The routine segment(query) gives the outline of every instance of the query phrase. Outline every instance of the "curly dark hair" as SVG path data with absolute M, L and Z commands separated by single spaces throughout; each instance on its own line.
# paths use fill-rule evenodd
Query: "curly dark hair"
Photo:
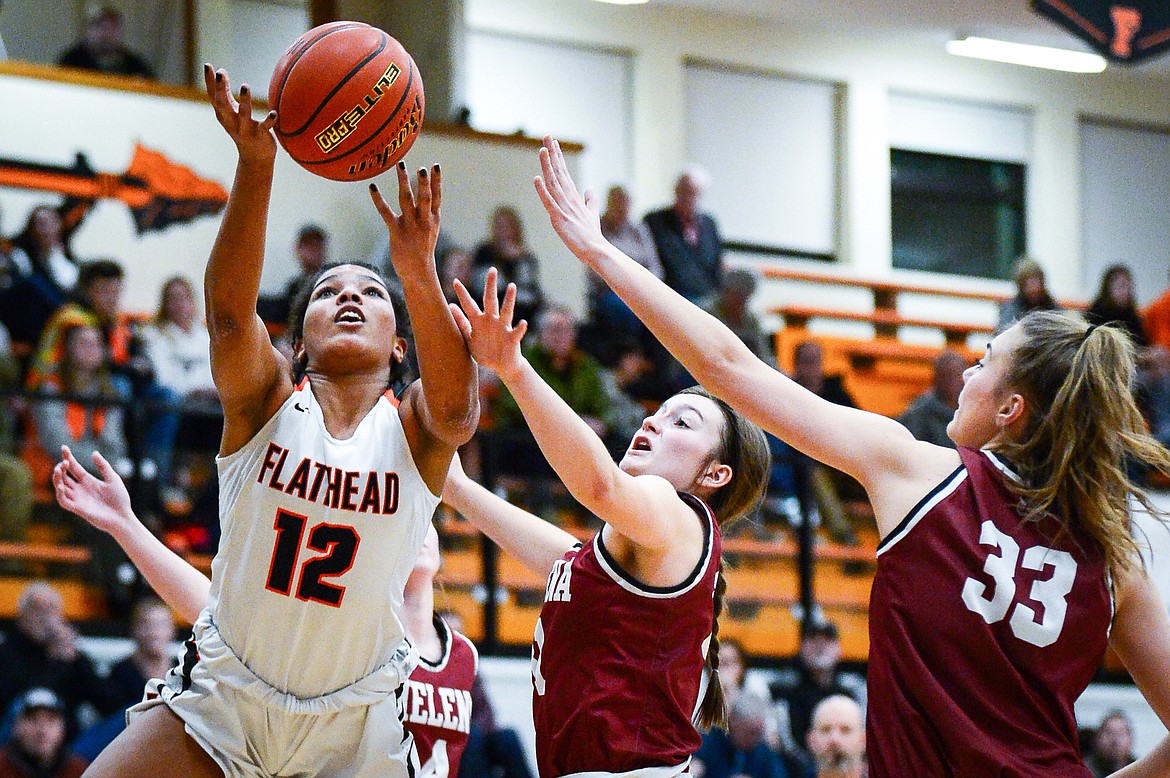
M 311 295 L 325 273 L 340 266 L 351 265 L 372 271 L 382 282 L 386 288 L 394 311 L 396 322 L 395 336 L 406 340 L 409 354 L 413 346 L 413 335 L 404 297 L 397 285 L 388 283 L 383 272 L 376 266 L 361 262 L 334 262 L 324 266 L 314 274 L 310 282 L 303 285 L 291 306 L 288 331 L 291 340 L 294 344 L 302 339 L 304 334 L 304 320 Z M 404 358 L 391 364 L 388 386 L 398 395 L 415 377 L 410 358 Z M 298 384 L 307 372 L 307 355 L 293 364 L 293 382 Z

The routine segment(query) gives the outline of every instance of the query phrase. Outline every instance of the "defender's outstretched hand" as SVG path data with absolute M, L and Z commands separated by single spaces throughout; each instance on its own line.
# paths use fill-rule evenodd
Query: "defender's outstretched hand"
M 547 135 L 539 153 L 542 175 L 534 178 L 534 184 L 554 229 L 565 244 L 579 259 L 588 260 L 588 254 L 607 242 L 601 231 L 598 199 L 592 189 L 580 194 L 569 172 L 559 143 Z
M 389 230 L 391 248 L 390 255 L 395 269 L 404 281 L 424 272 L 434 272 L 435 260 L 434 252 L 439 233 L 442 186 L 441 171 L 438 164 L 433 165 L 430 171 L 424 167 L 419 169 L 417 176 L 418 192 L 416 196 L 411 186 L 405 163 L 401 162 L 396 166 L 400 215 L 395 215 L 375 183 L 369 185 L 371 199 Z
M 521 364 L 520 343 L 527 329 L 527 322 L 522 320 L 512 326 L 516 294 L 516 284 L 509 284 L 501 307 L 497 295 L 497 271 L 494 267 L 489 270 L 486 280 L 482 310 L 459 280 L 455 280 L 454 284 L 461 308 L 451 305 L 452 313 L 474 359 L 480 364 L 494 371 L 504 379 Z
M 81 517 L 96 528 L 112 535 L 138 522 L 131 509 L 130 498 L 124 482 L 107 460 L 99 452 L 94 452 L 93 461 L 102 478 L 95 478 L 81 466 L 67 446 L 62 446 L 62 459 L 53 469 L 52 478 L 58 503 L 65 509 Z
M 272 130 L 276 123 L 277 113 L 272 109 L 260 122 L 253 117 L 251 92 L 247 84 L 241 85 L 239 102 L 232 96 L 228 75 L 224 69 L 215 69 L 205 62 L 204 73 L 206 90 L 214 109 L 216 117 L 236 145 L 241 161 L 270 161 L 275 158 L 276 142 Z

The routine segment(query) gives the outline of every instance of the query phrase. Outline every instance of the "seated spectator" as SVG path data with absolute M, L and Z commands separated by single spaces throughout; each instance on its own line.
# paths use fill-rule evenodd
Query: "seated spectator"
M 898 419 L 916 439 L 944 447 L 954 448 L 955 444 L 947 435 L 947 427 L 952 419 L 958 404 L 958 397 L 963 387 L 963 374 L 968 366 L 965 358 L 956 352 L 945 350 L 934 360 L 934 373 L 932 387 L 913 400 L 909 406 Z
M 1123 264 L 1116 264 L 1107 268 L 1103 275 L 1099 292 L 1086 312 L 1085 317 L 1092 324 L 1114 323 L 1129 333 L 1136 347 L 1143 349 L 1148 345 L 1141 314 L 1136 304 L 1132 272 L 1129 267 Z
M 532 778 L 533 774 L 523 746 L 515 729 L 498 725 L 486 688 L 482 673 L 478 673 L 471 688 L 472 713 L 469 737 L 462 756 L 458 774 L 458 778 Z
M 601 231 L 607 240 L 658 278 L 663 278 L 663 270 L 652 235 L 644 222 L 634 222 L 630 220 L 631 198 L 623 186 L 612 186 L 608 192 L 605 211 L 600 215 Z M 601 279 L 597 274 L 587 270 L 589 315 L 592 322 L 597 324 L 602 336 L 628 337 L 642 342 L 647 336 L 646 328 L 626 305 Z
M 674 190 L 675 198 L 672 206 L 645 214 L 644 220 L 652 235 L 663 267 L 665 283 L 680 294 L 710 312 L 723 286 L 723 244 L 714 218 L 700 209 L 701 198 L 708 179 L 707 173 L 696 168 L 689 168 L 678 176 Z
M 1146 361 L 1146 369 L 1139 373 L 1135 393 L 1137 402 L 1149 426 L 1151 434 L 1164 446 L 1170 446 L 1170 350 L 1161 346 L 1154 346 L 1149 349 Z
M 33 510 L 33 486 L 32 475 L 26 463 L 18 455 L 18 414 L 24 407 L 23 401 L 0 393 L 0 540 L 23 540 Z M 6 329 L 0 324 L 0 391 L 11 391 L 20 389 L 20 371 L 18 361 L 11 351 L 11 346 Z
M 19 698 L 15 706 L 11 739 L 0 750 L 0 778 L 79 778 L 89 764 L 66 748 L 66 730 L 67 716 L 64 704 L 58 695 L 48 688 L 39 687 L 30 689 Z
M 12 702 L 25 692 L 36 687 L 44 687 L 53 691 L 65 704 L 67 731 L 70 739 L 79 731 L 78 710 L 83 703 L 91 705 L 102 715 L 113 711 L 106 694 L 105 687 L 89 659 L 76 646 L 77 631 L 65 620 L 63 598 L 48 582 L 38 581 L 27 585 L 18 598 L 14 627 L 0 638 L 0 711 L 7 711 Z
M 58 60 L 58 65 L 98 71 L 108 73 L 154 79 L 153 69 L 137 54 L 128 48 L 124 41 L 124 20 L 122 14 L 113 6 L 103 6 L 87 20 L 81 39 L 72 47 L 62 53 Z
M 812 758 L 813 768 L 810 778 L 865 778 L 867 771 L 865 752 L 865 725 L 861 708 L 853 698 L 845 695 L 832 695 L 819 702 L 813 711 L 812 722 L 807 737 L 808 750 Z
M 111 668 L 106 681 L 108 698 L 115 711 L 104 720 L 86 729 L 73 743 L 74 752 L 91 762 L 126 728 L 125 709 L 142 701 L 149 679 L 163 678 L 177 661 L 171 646 L 175 636 L 175 624 L 171 610 L 161 601 L 152 596 L 137 601 L 131 614 L 130 629 L 135 645 L 134 652 Z
M 702 743 L 692 762 L 691 773 L 698 778 L 787 778 L 788 773 L 779 755 L 764 742 L 769 711 L 767 702 L 753 693 L 738 694 L 729 711 L 726 731 L 715 726 L 703 735 Z
M 1127 715 L 1120 709 L 1113 709 L 1106 713 L 1097 729 L 1092 742 L 1092 750 L 1086 754 L 1086 763 L 1095 778 L 1103 778 L 1136 761 L 1136 757 L 1133 752 L 1134 736 L 1132 723 Z
M 846 545 L 857 545 L 859 541 L 842 497 L 842 491 L 847 490 L 859 497 L 864 497 L 864 491 L 848 476 L 794 451 L 791 457 L 799 461 L 796 467 L 805 469 L 811 499 L 820 523 L 833 541 Z M 822 347 L 815 340 L 806 340 L 797 345 L 794 352 L 793 380 L 821 398 L 846 407 L 856 407 L 856 403 L 845 387 L 840 375 L 827 375 L 824 370 Z
M 56 209 L 43 205 L 33 208 L 22 231 L 13 239 L 6 266 L 7 286 L 0 291 L 0 320 L 8 329 L 12 339 L 30 350 L 35 347 L 46 324 L 57 309 L 67 301 L 79 278 L 79 268 L 67 245 L 60 215 Z
M 44 376 L 55 372 L 62 353 L 61 333 L 68 326 L 83 324 L 98 327 L 104 338 L 109 365 L 119 394 L 132 396 L 134 415 L 126 419 L 127 442 L 136 457 L 143 460 L 143 477 L 155 483 L 168 483 L 172 453 L 180 419 L 176 397 L 154 379 L 154 372 L 141 339 L 121 312 L 121 300 L 124 287 L 124 271 L 116 261 L 106 259 L 85 263 L 73 299 L 55 313 L 43 332 L 28 380 L 29 387 L 37 386 Z M 141 450 L 134 444 L 141 441 Z
M 474 299 L 482 299 L 488 270 L 495 266 L 498 271 L 498 288 L 501 299 L 509 283 L 515 283 L 517 288 L 514 317 L 514 321 L 525 320 L 531 325 L 535 323 L 544 303 L 544 295 L 540 280 L 539 264 L 525 242 L 522 225 L 516 210 L 509 206 L 499 206 L 491 217 L 489 239 L 478 246 L 474 253 L 470 290 Z
M 258 302 L 258 313 L 263 321 L 275 332 L 283 332 L 289 325 L 289 318 L 293 305 L 297 298 L 327 261 L 328 255 L 328 236 L 324 229 L 314 224 L 306 224 L 299 230 L 294 250 L 299 268 L 298 272 L 289 280 L 281 294 L 274 296 L 262 296 Z
M 732 268 L 724 274 L 723 287 L 715 304 L 713 314 L 727 325 L 756 356 L 765 362 L 774 363 L 773 351 L 769 340 L 758 317 L 750 307 L 750 302 L 757 289 L 758 282 L 755 274 L 745 268 Z
M 458 299 L 454 290 L 453 282 L 457 279 L 466 287 L 470 287 L 472 274 L 473 256 L 463 248 L 452 246 L 438 256 L 438 273 L 445 298 L 450 302 L 457 303 Z
M 524 356 L 536 371 L 600 438 L 615 446 L 611 435 L 614 409 L 606 392 L 602 367 L 597 361 L 576 346 L 576 324 L 571 312 L 560 306 L 551 306 L 541 314 L 536 342 L 524 348 Z M 502 473 L 531 479 L 530 487 L 535 490 L 532 507 L 536 513 L 548 506 L 549 496 L 546 492 L 553 475 L 533 437 L 515 400 L 506 389 L 502 389 L 494 408 L 496 428 L 501 434 L 498 452 Z
M 840 669 L 841 649 L 837 625 L 830 621 L 807 621 L 802 623 L 800 644 L 797 656 L 791 660 L 780 670 L 776 679 L 768 687 L 782 724 L 787 721 L 787 732 L 782 725 L 780 736 L 785 752 L 801 755 L 807 742 L 807 734 L 811 725 L 813 712 L 818 703 L 831 696 L 841 694 L 854 699 L 864 707 L 865 697 L 865 679 Z
M 739 641 L 733 638 L 723 637 L 719 641 L 718 663 L 719 675 L 724 698 L 724 707 L 730 711 L 740 694 L 749 694 L 765 700 L 768 698 L 768 686 L 761 680 L 749 681 L 747 674 L 750 658 Z M 765 742 L 774 750 L 779 749 L 780 745 L 777 718 L 770 709 L 767 716 L 765 732 Z
M 1036 261 L 1028 256 L 1018 258 L 1013 269 L 1013 277 L 1017 290 L 1016 296 L 1000 305 L 998 323 L 998 328 L 1002 330 L 1032 310 L 1057 310 L 1059 306 L 1047 289 L 1044 268 Z
M 210 336 L 207 328 L 198 315 L 197 305 L 192 284 L 186 277 L 175 276 L 165 281 L 158 310 L 153 322 L 141 331 L 146 355 L 150 362 L 156 381 L 171 392 L 180 403 L 215 401 L 218 397 L 212 378 L 210 358 Z
M 60 328 L 61 357 L 51 373 L 38 374 L 36 382 L 30 388 L 51 396 L 33 401 L 33 416 L 36 438 L 45 457 L 51 463 L 59 456 L 62 445 L 68 445 L 88 468 L 93 468 L 91 457 L 94 451 L 100 451 L 124 474 L 131 470 L 123 427 L 124 412 L 121 404 L 130 399 L 118 390 L 106 366 L 106 350 L 100 331 L 93 325 L 77 323 Z M 78 399 L 53 399 L 54 394 Z M 92 405 L 82 400 L 93 400 Z

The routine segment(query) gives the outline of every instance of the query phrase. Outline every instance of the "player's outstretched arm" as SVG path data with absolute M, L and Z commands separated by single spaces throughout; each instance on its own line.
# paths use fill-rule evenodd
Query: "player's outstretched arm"
M 1170 737 L 1165 737 L 1155 748 L 1132 764 L 1118 771 L 1111 774 L 1111 778 L 1164 778 L 1170 774 Z
M 519 349 L 527 325 L 523 320 L 511 326 L 517 287 L 510 283 L 500 307 L 497 296 L 497 272 L 493 267 L 487 275 L 482 309 L 458 280 L 454 283 L 462 310 L 452 307 L 476 362 L 496 372 L 516 401 L 543 455 L 571 494 L 581 505 L 640 547 L 663 548 L 675 543 L 680 526 L 693 529 L 698 540 L 698 525 L 693 520 L 693 511 L 684 504 L 666 480 L 655 476 L 634 477 L 620 470 L 600 438 L 534 369 Z
M 61 507 L 81 517 L 94 527 L 111 535 L 124 551 L 160 598 L 183 618 L 193 623 L 209 601 L 210 580 L 168 548 L 141 523 L 131 508 L 129 495 L 121 478 L 100 453 L 94 452 L 93 461 L 102 478 L 97 478 L 87 472 L 74 457 L 69 448 L 62 446 L 62 459 L 54 468 L 52 476 L 57 500 Z
M 681 296 L 607 241 L 600 231 L 598 199 L 590 192 L 579 194 L 557 142 L 547 136 L 540 152 L 541 174 L 534 183 L 556 232 L 568 248 L 607 283 L 702 386 L 729 403 L 767 431 L 777 435 L 807 455 L 850 474 L 869 486 L 875 475 L 903 473 L 915 458 L 913 437 L 898 423 L 878 415 L 831 404 L 795 383 L 778 370 L 758 359 L 724 324 Z
M 539 517 L 513 505 L 468 477 L 457 454 L 452 460 L 449 474 L 442 492 L 443 501 L 460 513 L 502 549 L 532 572 L 542 577 L 547 575 L 555 562 L 578 542 L 573 536 Z
M 399 215 L 393 212 L 375 185 L 370 185 L 371 197 L 389 232 L 392 262 L 402 283 L 406 305 L 413 326 L 420 381 L 404 398 L 404 423 L 411 424 L 410 417 L 416 420 L 419 434 L 412 437 L 412 452 L 425 480 L 437 492 L 441 490 L 451 456 L 457 447 L 468 441 L 477 429 L 479 411 L 477 371 L 445 300 L 437 273 L 434 253 L 440 225 L 441 173 L 439 166 L 418 169 L 418 193 L 413 192 L 404 162 L 397 165 Z
M 249 87 L 241 85 L 239 102 L 232 96 L 227 72 L 204 65 L 205 86 L 217 119 L 237 148 L 238 159 L 233 186 L 205 273 L 206 317 L 210 333 L 213 376 L 224 407 L 225 425 L 221 454 L 232 453 L 253 436 L 292 390 L 287 364 L 271 344 L 266 329 L 256 313 L 276 146 L 271 129 L 277 119 L 274 111 L 258 122 L 253 116 Z
M 1116 582 L 1116 610 L 1113 627 L 1110 633 L 1110 642 L 1149 704 L 1165 726 L 1170 727 L 1170 618 L 1155 585 L 1139 559 L 1124 576 L 1119 576 Z M 1150 773 L 1165 776 L 1170 772 Z

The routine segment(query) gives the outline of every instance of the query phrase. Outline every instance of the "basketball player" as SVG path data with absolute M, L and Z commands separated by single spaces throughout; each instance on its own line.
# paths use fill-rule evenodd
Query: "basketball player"
M 419 663 L 404 686 L 402 702 L 405 729 L 412 734 L 421 767 L 417 778 L 449 778 L 458 774 L 460 759 L 469 737 L 472 708 L 471 691 L 478 665 L 478 652 L 467 637 L 452 629 L 434 612 L 434 579 L 441 562 L 437 533 L 432 524 L 406 583 L 401 617 L 407 634 L 419 654 Z M 194 624 L 209 601 L 210 580 L 158 540 L 133 514 L 128 493 L 120 476 L 98 452 L 93 455 L 94 468 L 101 478 L 88 474 L 66 446 L 62 448 L 62 459 L 52 470 L 57 503 L 111 536 L 127 554 L 149 584 L 180 617 Z M 158 698 L 161 681 L 153 680 L 146 691 L 148 698 Z
M 531 571 L 547 576 L 545 598 L 533 643 L 534 716 L 538 770 L 541 777 L 631 775 L 666 778 L 684 773 L 701 740 L 695 721 L 705 725 L 722 719 L 722 701 L 717 673 L 718 618 L 725 586 L 720 575 L 720 526 L 741 516 L 760 499 L 771 463 L 763 432 L 697 388 L 669 398 L 635 435 L 620 465 L 614 463 L 602 441 L 535 371 L 519 351 L 526 324 L 511 325 L 517 290 L 509 284 L 501 309 L 497 296 L 497 273 L 491 269 L 480 309 L 462 284 L 454 285 L 463 311 L 455 316 L 477 362 L 496 372 L 516 400 L 545 457 L 575 498 L 604 522 L 602 530 L 585 546 L 541 519 L 516 508 L 465 478 L 455 463 L 443 497 Z
M 756 357 L 720 322 L 687 302 L 606 242 L 599 229 L 596 198 L 577 193 L 557 143 L 546 138 L 536 188 L 562 241 L 618 294 L 702 385 L 799 450 L 860 480 L 873 503 L 881 539 L 871 601 L 868 730 L 870 775 L 1089 776 L 1080 757 L 1073 703 L 1095 674 L 1110 643 L 1164 723 L 1170 723 L 1170 620 L 1140 560 L 1127 511 L 1130 495 L 1145 503 L 1145 496 L 1127 477 L 1125 464 L 1131 457 L 1170 471 L 1170 455 L 1148 435 L 1131 397 L 1132 346 L 1120 331 L 1049 311 L 1030 314 L 992 340 L 983 359 L 966 371 L 959 406 L 947 430 L 958 451 L 917 441 L 895 420 L 826 403 Z
M 417 662 L 398 615 L 407 578 L 425 537 L 454 450 L 473 435 L 478 414 L 475 369 L 442 295 L 434 263 L 441 191 L 438 168 L 419 171 L 417 199 L 402 164 L 397 168 L 401 216 L 394 215 L 374 186 L 370 195 L 387 225 L 417 346 L 421 380 L 406 387 L 399 402 L 386 393 L 405 356 L 402 318 L 377 272 L 351 263 L 323 269 L 311 285 L 293 349 L 301 381 L 294 386 L 288 361 L 273 348 L 256 309 L 275 153 L 274 112 L 256 122 L 246 85 L 235 102 L 225 72 L 205 66 L 206 86 L 218 120 L 238 148 L 236 178 L 204 278 L 213 373 L 225 413 L 220 456 L 222 542 L 213 564 L 208 606 L 195 624 L 195 649 L 161 689 L 158 705 L 135 708 L 128 727 L 91 766 L 88 775 L 124 778 L 157 775 L 160 763 L 179 776 L 408 776 L 411 738 L 402 729 L 396 696 Z

